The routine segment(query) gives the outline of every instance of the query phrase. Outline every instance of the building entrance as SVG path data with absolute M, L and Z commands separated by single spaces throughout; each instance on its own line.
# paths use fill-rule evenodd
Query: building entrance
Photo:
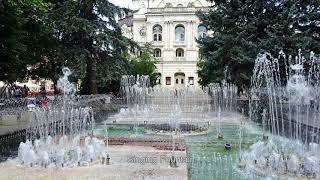
M 185 79 L 185 74 L 181 72 L 176 72 L 178 73 L 175 73 L 174 77 L 174 81 L 175 85 L 173 86 L 177 89 L 180 89 L 185 87 L 185 82 L 186 84 Z

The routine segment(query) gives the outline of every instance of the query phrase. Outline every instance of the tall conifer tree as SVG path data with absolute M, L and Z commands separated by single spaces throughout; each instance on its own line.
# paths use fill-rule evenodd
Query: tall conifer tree
M 200 51 L 204 58 L 199 63 L 199 75 L 201 78 L 200 84 L 205 85 L 211 82 L 219 82 L 224 79 L 237 85 L 240 87 L 244 86 L 248 87 L 250 83 L 250 79 L 252 70 L 256 56 L 262 52 L 269 52 L 276 56 L 280 49 L 289 54 L 297 53 L 298 49 L 302 49 L 305 52 L 313 51 L 319 54 L 320 50 L 319 35 L 320 1 L 308 0 L 307 1 L 301 0 L 215 0 L 213 5 L 209 13 L 199 13 L 200 20 L 213 33 L 212 36 L 207 37 L 200 40 Z
M 55 2 L 55 6 L 49 18 L 55 32 L 55 36 L 58 40 L 64 49 L 59 48 L 57 57 L 63 58 L 62 64 L 68 65 L 69 63 L 74 68 L 79 68 L 78 75 L 81 76 L 81 71 L 84 70 L 82 85 L 82 94 L 94 94 L 98 93 L 98 86 L 101 86 L 109 80 L 113 80 L 113 78 L 104 77 L 105 71 L 119 79 L 129 68 L 129 64 L 125 56 L 128 50 L 128 46 L 131 42 L 122 35 L 116 19 L 120 12 L 120 8 L 105 0 L 61 0 Z M 115 72 L 118 68 L 119 72 Z M 97 77 L 98 74 L 102 76 Z

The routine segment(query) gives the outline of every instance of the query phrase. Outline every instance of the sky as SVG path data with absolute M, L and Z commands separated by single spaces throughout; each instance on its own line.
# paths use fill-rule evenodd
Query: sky
M 110 2 L 121 7 L 126 7 L 127 8 L 130 3 L 131 4 L 132 4 L 132 0 L 109 0 L 109 2 Z M 132 5 L 129 6 L 130 8 Z

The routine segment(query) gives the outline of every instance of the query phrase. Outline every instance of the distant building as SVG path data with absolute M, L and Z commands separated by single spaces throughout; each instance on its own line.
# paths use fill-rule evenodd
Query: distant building
M 124 12 L 119 22 L 124 36 L 128 37 L 142 45 L 146 43 L 151 43 L 154 50 L 154 55 L 158 60 L 157 68 L 161 78 L 159 79 L 160 85 L 164 87 L 183 88 L 189 86 L 198 86 L 197 62 L 199 61 L 199 49 L 195 38 L 200 38 L 206 35 L 207 31 L 205 26 L 201 25 L 196 13 L 199 10 L 205 11 L 212 4 L 205 0 L 133 0 L 133 5 L 139 9 L 135 11 Z

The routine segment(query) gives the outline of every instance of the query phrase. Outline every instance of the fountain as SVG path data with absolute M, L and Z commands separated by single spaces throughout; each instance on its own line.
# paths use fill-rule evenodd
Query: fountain
M 135 153 L 136 146 L 149 146 L 155 149 L 149 151 L 153 156 L 157 156 L 160 150 L 168 154 L 166 163 L 167 171 L 175 171 L 187 166 L 189 179 L 228 179 L 233 180 L 256 179 L 285 179 L 298 177 L 302 179 L 319 178 L 320 171 L 319 130 L 318 122 L 319 112 L 319 67 L 318 60 L 312 53 L 309 59 L 303 58 L 300 51 L 297 58 L 287 57 L 281 52 L 278 58 L 274 58 L 268 53 L 261 54 L 257 57 L 252 80 L 252 87 L 249 93 L 242 93 L 239 98 L 237 87 L 224 81 L 220 83 L 213 83 L 202 89 L 189 87 L 185 89 L 178 90 L 167 88 L 151 87 L 149 77 L 145 76 L 123 76 L 121 83 L 121 92 L 125 101 L 117 113 L 113 113 L 101 121 L 94 121 L 93 108 L 77 106 L 74 102 L 74 86 L 67 80 L 72 71 L 64 69 L 64 77 L 59 80 L 58 84 L 64 95 L 61 102 L 44 108 L 32 108 L 33 116 L 31 124 L 26 131 L 28 141 L 20 144 L 17 162 L 26 166 L 41 167 L 66 167 L 85 166 L 101 157 L 100 165 L 109 165 L 107 169 L 121 166 L 114 154 L 109 150 L 116 147 L 118 152 L 129 147 L 129 155 Z M 182 164 L 178 156 L 184 153 L 188 157 L 187 165 Z M 132 166 L 124 164 L 126 170 L 144 168 L 136 164 Z M 240 103 L 249 102 L 249 110 Z M 105 152 L 105 146 L 109 148 L 107 156 Z M 249 113 L 250 122 L 244 115 Z M 95 137 L 104 138 L 104 142 Z
M 291 55 L 287 60 L 282 51 L 278 58 L 274 58 L 269 54 L 266 53 L 261 55 L 257 58 L 253 76 L 251 94 L 259 99 L 259 101 L 250 100 L 250 113 L 251 119 L 255 121 L 260 119 L 261 110 L 266 109 L 268 122 L 264 122 L 270 126 L 270 130 L 273 134 L 286 136 L 293 139 L 298 139 L 307 142 L 314 142 L 319 140 L 311 138 L 315 137 L 307 133 L 310 132 L 308 128 L 315 130 L 318 128 L 315 121 L 318 118 L 319 94 L 318 90 L 319 86 L 319 71 L 317 59 L 312 52 L 307 64 L 306 60 L 299 50 L 299 55 L 293 61 Z M 286 67 L 282 67 L 284 72 L 280 71 L 281 67 L 279 65 L 279 60 L 283 60 Z M 303 68 L 305 66 L 310 68 L 308 72 Z
M 64 77 L 60 78 L 57 84 L 58 88 L 63 92 L 63 100 L 61 105 L 54 105 L 44 108 L 37 108 L 33 110 L 33 117 L 31 122 L 26 131 L 27 138 L 26 142 L 21 142 L 19 148 L 17 161 L 28 166 L 51 167 L 62 167 L 66 166 L 70 167 L 80 165 L 85 165 L 94 160 L 98 159 L 101 155 L 105 153 L 105 145 L 103 141 L 92 136 L 88 136 L 88 131 L 93 133 L 94 123 L 93 110 L 88 107 L 72 107 L 72 98 L 75 92 L 75 86 L 67 80 L 71 73 L 71 71 L 67 68 L 63 68 Z
M 121 87 L 120 92 L 125 99 L 127 104 L 134 104 L 132 103 L 139 104 L 144 104 L 146 99 L 145 98 L 148 93 L 148 91 L 150 87 L 150 80 L 148 76 L 140 76 L 138 75 L 137 77 L 133 76 L 123 76 L 121 80 Z
M 237 94 L 238 89 L 235 85 L 228 83 L 225 82 L 227 81 L 223 81 L 219 84 L 220 83 L 211 83 L 204 88 L 204 91 L 209 94 L 211 98 L 210 98 L 213 104 L 214 111 L 218 112 L 218 109 L 225 111 L 230 111 L 228 112 L 236 111 L 237 109 L 237 99 L 238 95 Z
M 234 170 L 227 170 L 240 156 L 236 154 L 238 147 L 237 139 L 240 137 L 232 132 L 241 125 L 237 119 L 240 115 L 236 113 L 237 105 L 237 87 L 228 83 L 224 82 L 220 84 L 211 84 L 203 89 L 189 87 L 188 89 L 176 90 L 168 88 L 149 87 L 145 76 L 141 81 L 141 77 L 123 76 L 121 91 L 126 100 L 126 107 L 119 110 L 119 112 L 111 116 L 105 121 L 112 129 L 108 127 L 108 135 L 117 137 L 142 138 L 160 139 L 172 144 L 169 150 L 171 151 L 169 165 L 174 168 L 181 165 L 177 160 L 176 152 L 179 151 L 175 145 L 179 141 L 186 141 L 188 149 L 186 151 L 192 155 L 189 170 L 191 174 L 189 177 L 200 177 L 196 179 L 214 177 L 221 177 L 238 178 Z M 118 135 L 116 129 L 118 125 L 124 128 L 128 124 L 140 124 L 144 132 L 139 132 L 138 136 L 124 135 Z M 222 154 L 217 153 L 217 157 L 211 157 L 215 150 L 221 151 Z M 207 153 L 202 156 L 196 155 L 201 153 L 202 149 Z M 224 135 L 223 138 L 217 139 L 219 133 Z M 214 148 L 211 152 L 207 148 Z M 113 136 L 112 130 L 116 133 Z M 100 127 L 105 128 L 105 124 Z M 247 142 L 244 147 L 248 147 Z M 219 170 L 214 170 L 214 168 L 219 168 Z M 213 171 L 217 175 L 212 175 Z M 193 149 L 198 149 L 194 152 L 193 153 Z M 229 124 L 225 125 L 227 120 Z M 223 141 L 231 141 L 226 143 Z M 242 135 L 247 137 L 247 134 Z
M 108 120 L 117 123 L 130 123 L 143 125 L 148 131 L 163 132 L 167 134 L 170 132 L 179 130 L 179 133 L 189 134 L 195 131 L 201 132 L 206 130 L 205 126 L 201 127 L 196 125 L 194 121 L 195 117 L 201 115 L 203 119 L 199 123 L 205 122 L 209 122 L 205 120 L 212 117 L 208 114 L 211 113 L 210 95 L 207 92 L 197 88 L 190 88 L 182 90 L 177 90 L 168 88 L 150 87 L 150 81 L 148 76 L 123 76 L 121 83 L 121 93 L 126 100 L 127 107 L 120 109 L 119 113 L 112 116 Z
M 193 116 L 199 117 L 199 113 L 204 116 L 201 118 L 204 120 L 212 118 L 212 113 L 217 113 L 220 106 L 220 115 L 222 111 L 234 111 L 236 108 L 236 100 L 237 88 L 233 85 L 225 83 L 219 84 L 211 84 L 207 87 L 203 89 L 190 87 L 186 89 L 176 90 L 172 88 L 168 88 L 150 87 L 150 81 L 148 76 L 123 76 L 121 83 L 121 94 L 125 97 L 127 108 L 122 108 L 119 113 L 110 118 L 116 122 L 119 121 L 140 121 L 144 123 L 147 122 L 168 122 L 168 118 L 166 119 L 161 117 L 169 117 L 173 111 L 174 113 L 177 105 L 181 115 L 179 115 L 184 122 L 193 122 L 195 118 Z
M 243 154 L 243 158 L 246 165 L 244 172 L 251 174 L 270 175 L 281 177 L 303 177 L 316 179 L 320 177 L 320 158 L 319 135 L 315 132 L 319 132 L 318 122 L 320 99 L 319 92 L 319 59 L 311 52 L 308 60 L 302 56 L 301 50 L 299 50 L 298 55 L 294 60 L 291 56 L 288 57 L 281 51 L 278 58 L 273 58 L 269 53 L 260 54 L 256 60 L 252 80 L 252 84 L 251 95 L 256 97 L 260 100 L 250 100 L 250 118 L 254 121 L 262 123 L 263 135 L 263 139 L 252 145 L 249 151 Z M 285 67 L 280 67 L 280 61 L 284 61 Z M 267 129 L 270 133 L 269 137 L 265 134 Z
M 74 95 L 76 91 L 76 89 L 73 83 L 69 82 L 68 78 L 72 73 L 70 69 L 66 67 L 65 66 L 62 70 L 63 74 L 63 78 L 62 76 L 57 82 L 57 88 L 62 91 L 64 96 L 67 97 L 67 95 Z

